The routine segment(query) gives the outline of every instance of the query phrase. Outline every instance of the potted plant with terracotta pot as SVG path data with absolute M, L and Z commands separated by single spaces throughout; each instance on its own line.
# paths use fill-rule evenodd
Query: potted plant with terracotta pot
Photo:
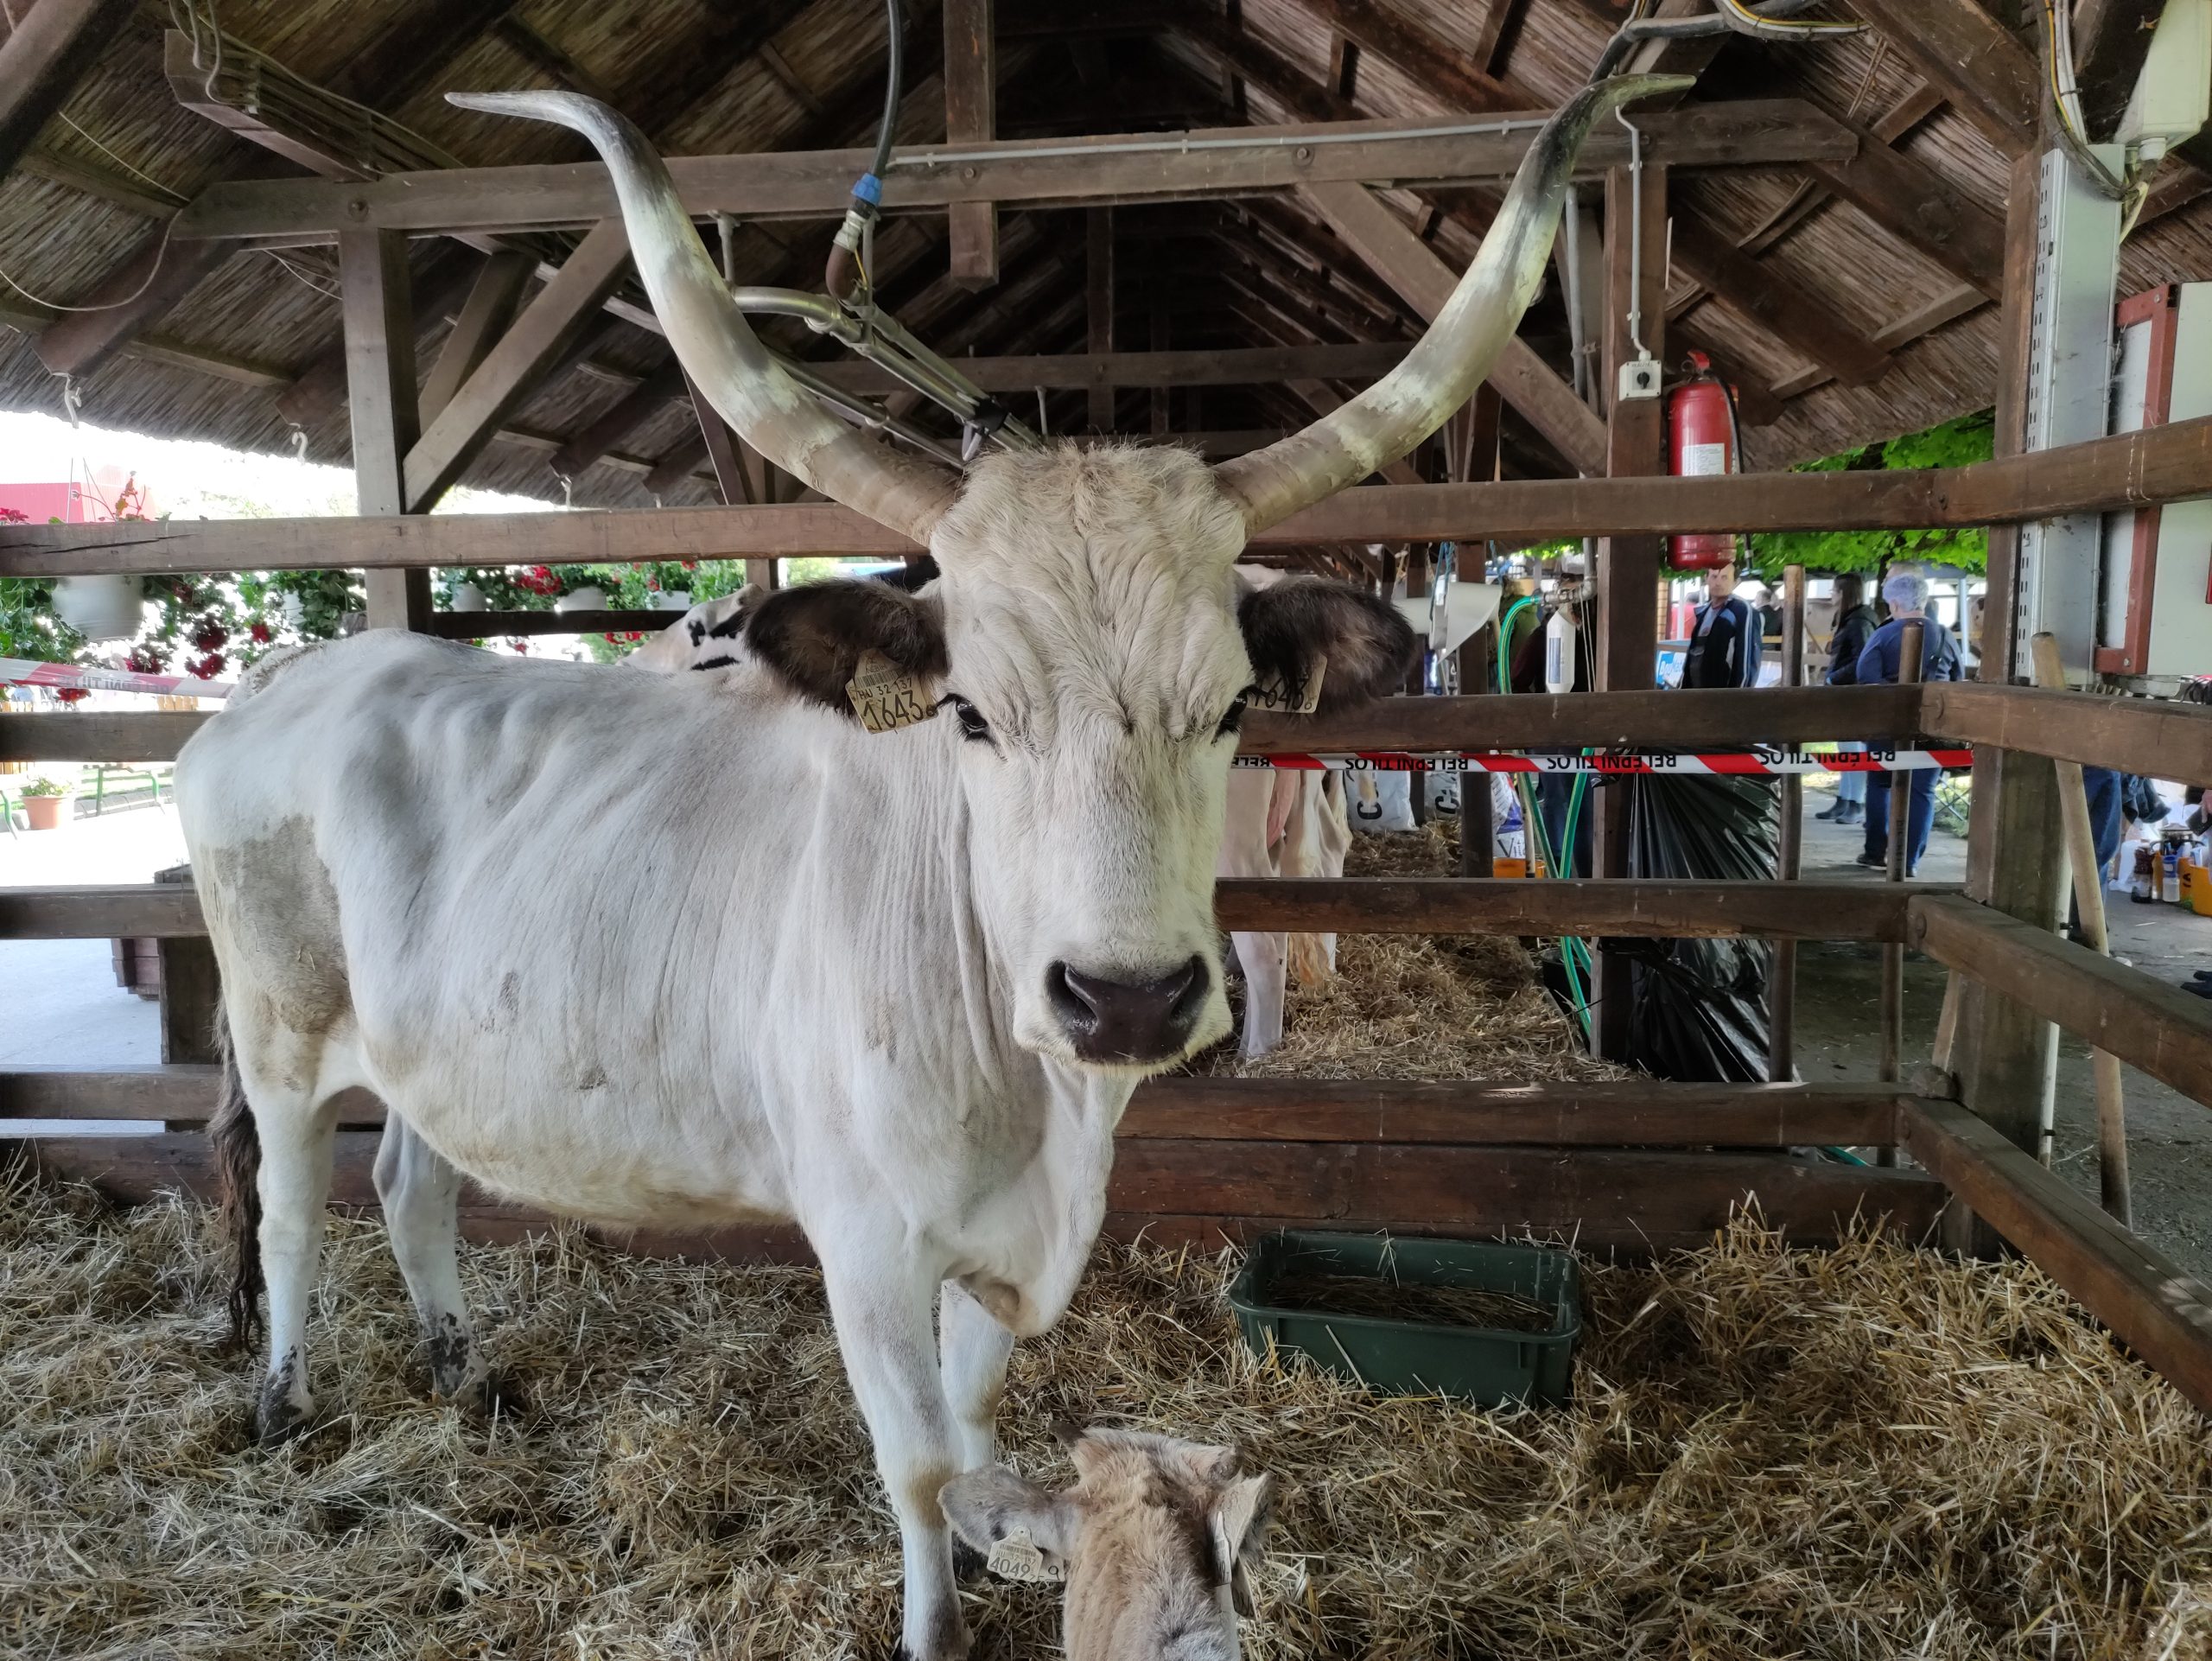
M 22 787 L 23 805 L 29 828 L 33 830 L 58 829 L 69 818 L 73 792 L 69 786 L 42 776 L 32 780 Z

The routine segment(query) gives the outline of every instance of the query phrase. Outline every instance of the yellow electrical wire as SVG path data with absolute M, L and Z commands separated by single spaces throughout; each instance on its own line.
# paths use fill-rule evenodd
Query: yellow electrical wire
M 1783 29 L 1816 34 L 1855 34 L 1864 29 L 1866 25 L 1855 22 L 1827 21 L 1803 21 L 1764 17 L 1751 10 L 1743 0 L 1719 0 L 1719 3 L 1726 10 L 1763 29 Z

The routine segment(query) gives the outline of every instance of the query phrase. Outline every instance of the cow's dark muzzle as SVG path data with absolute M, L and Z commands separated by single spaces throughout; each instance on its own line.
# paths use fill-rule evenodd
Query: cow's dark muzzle
M 1185 964 L 1157 978 L 1135 982 L 1091 976 L 1060 961 L 1051 964 L 1046 977 L 1046 997 L 1080 1060 L 1103 1064 L 1140 1064 L 1179 1057 L 1200 1015 L 1210 990 L 1210 974 L 1202 958 L 1194 954 Z

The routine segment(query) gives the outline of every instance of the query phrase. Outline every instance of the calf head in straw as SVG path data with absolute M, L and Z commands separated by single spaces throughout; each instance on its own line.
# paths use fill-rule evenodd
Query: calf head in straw
M 1135 1430 L 1064 1431 L 1079 1478 L 1075 1486 L 1056 1495 L 1000 1465 L 968 1472 L 945 1486 L 940 1505 L 961 1540 L 1002 1562 L 1008 1554 L 1027 1555 L 1036 1567 L 1065 1577 L 1064 1647 L 1071 1661 L 1233 1661 L 1239 1654 L 1236 1617 L 1253 1613 L 1249 1574 L 1257 1563 L 1272 1505 L 1272 1479 L 1241 1472 L 1236 1451 Z

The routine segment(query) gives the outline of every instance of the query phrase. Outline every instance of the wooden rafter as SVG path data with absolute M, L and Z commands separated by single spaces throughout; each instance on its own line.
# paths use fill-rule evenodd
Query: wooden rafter
M 511 251 L 493 253 L 485 260 L 421 390 L 421 424 L 430 425 L 479 366 L 512 321 L 524 290 L 535 268 L 535 261 L 524 253 Z
M 951 145 L 992 139 L 996 136 L 995 114 L 996 66 L 993 26 L 994 0 L 944 0 L 944 18 L 946 139 Z M 991 201 L 954 202 L 948 210 L 951 269 L 959 281 L 971 288 L 988 287 L 998 279 L 999 264 L 997 208 Z
M 1956 108 L 2008 158 L 2025 154 L 2037 147 L 2040 122 L 2039 75 L 2033 54 L 1974 0 L 1853 0 L 1857 14 L 1879 29 L 1889 41 L 1927 80 L 1942 88 Z
M 135 0 L 43 0 L 26 14 L 21 12 L 4 41 L 0 41 L 0 175 L 4 175 L 28 152 L 48 120 L 60 109 L 135 10 Z

